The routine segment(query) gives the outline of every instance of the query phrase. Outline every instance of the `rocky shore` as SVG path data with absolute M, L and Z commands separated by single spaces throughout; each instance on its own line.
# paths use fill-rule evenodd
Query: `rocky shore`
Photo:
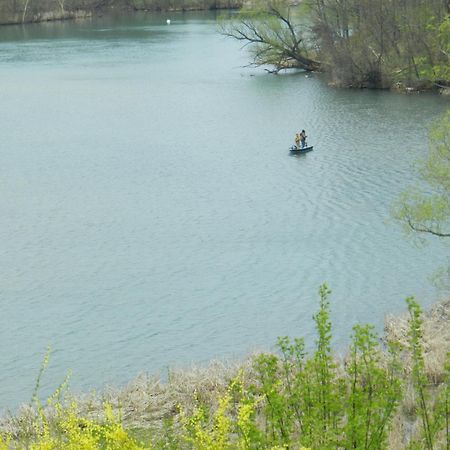
M 241 8 L 243 0 L 1 0 L 0 5 L 0 25 L 25 23 L 84 18 L 110 12 L 125 11 L 179 11 L 225 9 Z

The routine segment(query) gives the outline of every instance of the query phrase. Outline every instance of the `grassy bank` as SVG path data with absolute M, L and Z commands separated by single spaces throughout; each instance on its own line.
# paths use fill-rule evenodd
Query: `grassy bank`
M 449 401 L 450 301 L 439 304 L 423 315 L 414 299 L 407 299 L 408 315 L 386 318 L 384 337 L 380 339 L 371 326 L 355 325 L 347 356 L 338 358 L 331 352 L 331 326 L 329 315 L 328 289 L 323 285 L 320 290 L 320 306 L 314 318 L 317 334 L 315 349 L 307 355 L 302 339 L 279 338 L 277 353 L 257 354 L 240 363 L 211 363 L 209 367 L 170 372 L 166 383 L 155 377 L 140 375 L 124 388 L 73 398 L 63 383 L 44 406 L 35 399 L 33 405 L 22 408 L 16 416 L 4 418 L 1 423 L 3 448 L 87 448 L 244 449 L 310 448 L 315 449 L 359 448 L 372 449 L 449 449 Z

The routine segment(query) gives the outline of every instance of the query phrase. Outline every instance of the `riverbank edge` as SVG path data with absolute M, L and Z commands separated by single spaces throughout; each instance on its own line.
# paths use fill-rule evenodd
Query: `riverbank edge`
M 254 359 L 263 352 L 257 352 L 240 361 L 214 360 L 207 367 L 193 366 L 189 368 L 169 370 L 166 380 L 162 380 L 161 376 L 141 373 L 123 387 L 108 387 L 100 393 L 80 394 L 66 393 L 65 402 L 76 404 L 78 417 L 88 417 L 93 421 L 103 420 L 105 403 L 112 406 L 123 423 L 124 428 L 137 438 L 149 432 L 154 436 L 162 432 L 166 421 L 178 421 L 180 410 L 192 411 L 199 400 L 213 411 L 217 408 L 219 398 L 225 394 L 231 382 L 238 374 L 251 383 L 254 376 Z M 430 389 L 442 383 L 444 376 L 444 368 L 447 355 L 450 351 L 450 299 L 437 303 L 422 314 L 424 365 Z M 394 446 L 388 448 L 404 448 L 394 444 L 404 440 L 406 435 L 417 427 L 420 419 L 416 413 L 414 393 L 411 391 L 401 404 L 394 420 L 393 434 L 389 439 Z M 33 405 L 22 405 L 16 413 L 0 417 L 0 433 L 7 433 L 12 436 L 18 436 L 24 433 L 33 433 L 33 428 L 38 412 Z M 405 313 L 385 316 L 384 334 L 381 338 L 381 342 L 396 342 L 408 348 L 409 316 Z M 338 367 L 345 363 L 346 355 L 336 354 L 334 358 Z M 412 370 L 410 362 L 407 358 L 404 364 L 407 375 Z
M 80 8 L 76 7 L 72 9 L 61 7 L 67 0 L 58 3 L 58 8 L 50 9 L 42 9 L 35 10 L 26 8 L 4 15 L 5 6 L 0 5 L 0 26 L 23 25 L 35 23 L 56 22 L 70 20 L 84 20 L 107 15 L 115 15 L 137 13 L 191 12 L 198 11 L 228 11 L 239 10 L 247 4 L 250 0 L 173 0 L 166 2 L 159 0 L 111 0 L 93 4 L 91 8 Z M 399 82 L 382 87 L 360 86 L 354 86 L 342 85 L 328 79 L 327 85 L 337 88 L 386 90 L 394 93 L 405 94 L 416 94 L 424 92 L 433 92 L 450 99 L 450 87 L 440 86 L 428 80 L 417 80 L 413 83 Z M 71 0 L 75 3 L 82 0 Z M 117 2 L 111 5 L 110 1 Z M 58 0 L 46 0 L 50 2 Z M 88 3 L 95 0 L 87 0 Z M 176 4 L 177 1 L 182 3 Z
M 74 0 L 65 5 L 64 1 L 60 2 L 48 0 L 49 6 L 36 6 L 31 2 L 27 1 L 23 4 L 15 3 L 8 6 L 9 0 L 6 0 L 4 5 L 0 6 L 0 26 L 36 23 L 69 20 L 87 19 L 108 14 L 139 12 L 178 12 L 240 9 L 243 5 L 245 0 L 174 0 L 170 1 L 148 0 L 118 0 L 110 2 L 100 2 L 92 0 L 81 2 Z

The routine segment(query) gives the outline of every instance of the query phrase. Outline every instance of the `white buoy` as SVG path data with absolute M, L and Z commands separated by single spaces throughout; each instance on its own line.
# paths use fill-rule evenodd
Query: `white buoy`
M 169 19 L 167 19 L 166 22 L 169 26 L 171 22 L 171 20 Z

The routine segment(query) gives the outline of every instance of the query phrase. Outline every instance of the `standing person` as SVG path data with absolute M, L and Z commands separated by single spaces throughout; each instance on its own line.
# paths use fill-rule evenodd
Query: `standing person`
M 302 149 L 306 147 L 306 138 L 307 138 L 305 130 L 302 130 L 300 134 L 300 138 L 301 146 Z
M 300 148 L 301 138 L 300 133 L 296 133 L 295 138 L 295 145 L 298 150 Z

